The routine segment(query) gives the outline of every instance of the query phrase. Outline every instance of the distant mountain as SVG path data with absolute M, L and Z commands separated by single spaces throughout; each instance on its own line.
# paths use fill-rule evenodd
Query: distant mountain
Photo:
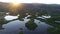
M 42 13 L 46 13 L 52 15 L 60 15 L 60 5 L 56 4 L 41 4 L 37 3 L 39 4 L 35 3 L 31 3 L 33 4 L 26 4 L 22 5 L 25 7 L 22 8 L 30 8 L 31 12 L 30 10 L 31 13 L 32 11 L 35 12 L 38 11 L 36 12 Z
M 22 8 L 22 10 L 25 9 L 27 9 L 23 11 L 25 11 L 28 10 L 30 12 L 34 12 L 45 13 L 45 12 L 49 14 L 60 15 L 60 5 L 56 4 L 46 4 L 34 3 L 22 3 L 23 7 L 19 7 L 21 8 L 20 9 Z M 9 11 L 9 8 L 8 7 L 9 3 L 6 3 L 0 2 L 0 11 Z

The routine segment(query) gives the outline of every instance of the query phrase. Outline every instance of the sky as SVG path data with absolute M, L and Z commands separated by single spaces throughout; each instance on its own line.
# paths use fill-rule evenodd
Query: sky
M 0 2 L 15 2 L 26 3 L 40 3 L 51 4 L 60 4 L 60 0 L 0 0 Z

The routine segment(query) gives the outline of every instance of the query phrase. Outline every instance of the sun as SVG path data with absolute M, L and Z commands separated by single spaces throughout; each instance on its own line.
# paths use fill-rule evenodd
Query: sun
M 22 3 L 16 2 L 12 2 L 12 4 L 11 2 L 12 6 L 18 6 Z
M 13 2 L 12 4 L 15 5 L 19 5 L 21 3 L 17 2 Z

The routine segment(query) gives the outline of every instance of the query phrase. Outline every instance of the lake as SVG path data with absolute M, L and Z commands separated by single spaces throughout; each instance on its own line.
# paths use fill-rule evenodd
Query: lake
M 60 34 L 60 17 L 55 18 L 57 17 L 53 17 L 49 15 L 45 16 L 45 15 L 34 17 L 36 16 L 26 15 L 28 16 L 22 15 L 17 14 L 17 15 L 6 13 L 7 14 L 2 17 L 3 19 L 0 20 L 0 34 Z

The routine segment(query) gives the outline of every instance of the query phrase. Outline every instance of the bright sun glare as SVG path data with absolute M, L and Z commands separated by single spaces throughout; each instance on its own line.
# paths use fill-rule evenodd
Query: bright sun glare
M 18 2 L 12 2 L 11 4 L 14 6 L 19 6 L 21 4 Z
M 15 2 L 13 2 L 13 5 L 19 5 L 21 3 Z

